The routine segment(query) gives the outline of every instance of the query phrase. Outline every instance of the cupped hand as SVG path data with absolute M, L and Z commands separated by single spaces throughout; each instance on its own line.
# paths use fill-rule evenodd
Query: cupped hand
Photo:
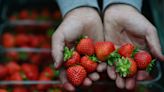
M 141 49 L 145 49 L 150 51 L 153 55 L 155 57 L 161 60 L 162 61 L 164 61 L 164 57 L 161 52 L 161 49 L 159 40 L 155 27 L 140 13 L 134 8 L 132 6 L 121 4 L 114 4 L 107 8 L 104 14 L 104 19 L 105 41 L 111 41 L 117 46 L 115 47 L 119 47 L 124 43 L 131 43 L 140 48 Z M 120 88 L 133 89 L 135 85 L 135 78 L 128 78 L 124 80 L 125 79 L 121 78 L 118 74 L 116 74 L 114 67 L 112 67 L 108 66 L 107 70 L 108 74 L 111 79 L 116 80 L 116 85 Z
M 55 62 L 54 64 L 56 68 L 58 68 L 62 65 L 63 61 L 63 52 L 64 46 L 68 46 L 69 47 L 73 46 L 75 41 L 82 35 L 85 35 L 93 39 L 95 40 L 93 41 L 103 41 L 104 39 L 103 33 L 102 22 L 98 13 L 95 9 L 87 7 L 83 7 L 75 9 L 70 12 L 64 17 L 63 21 L 54 33 L 52 39 L 52 54 Z M 70 83 L 69 83 L 65 74 L 65 70 L 63 70 L 60 75 L 61 82 L 63 83 L 66 90 L 71 91 L 75 91 L 75 87 Z M 96 72 L 89 75 L 88 78 L 85 79 L 83 84 L 86 86 L 88 86 L 92 84 L 92 81 L 98 80 L 99 78 L 99 76 L 97 72 Z

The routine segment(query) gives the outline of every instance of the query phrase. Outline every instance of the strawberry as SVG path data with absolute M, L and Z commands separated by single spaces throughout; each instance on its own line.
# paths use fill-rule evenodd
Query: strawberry
M 41 74 L 41 76 L 45 76 L 51 79 L 58 76 L 59 75 L 59 71 L 56 70 L 50 67 L 45 67 Z
M 148 52 L 144 51 L 140 51 L 134 55 L 134 58 L 137 64 L 137 67 L 140 69 L 146 69 L 151 62 L 152 61 L 152 57 L 151 56 Z
M 68 47 L 65 47 L 64 50 L 64 56 L 65 66 L 67 67 L 78 64 L 80 60 L 80 54 L 79 56 L 78 52 L 74 51 L 72 48 L 70 51 Z
M 19 14 L 19 19 L 24 19 L 22 20 L 27 19 L 29 18 L 29 14 L 27 10 L 22 10 Z
M 100 61 L 104 61 L 107 60 L 108 56 L 115 50 L 114 44 L 111 42 L 96 42 L 95 45 L 95 52 L 97 57 Z
M 38 67 L 36 65 L 30 64 L 25 64 L 27 63 L 23 64 L 22 63 L 22 67 L 21 65 L 22 70 L 27 78 L 27 79 L 32 80 L 37 80 L 38 78 L 39 72 L 38 71 Z
M 37 89 L 42 91 L 47 89 L 51 87 L 51 85 L 49 84 L 37 84 Z M 50 81 L 52 80 L 48 77 L 44 75 L 42 75 L 39 77 L 39 81 Z
M 20 72 L 16 72 L 14 73 L 10 76 L 10 80 L 17 81 L 22 81 L 24 76 L 25 79 L 24 75 L 23 78 Z
M 39 38 L 37 36 L 31 35 L 29 36 L 30 42 L 30 46 L 34 48 L 39 47 L 40 43 L 41 43 Z
M 34 64 L 40 65 L 39 64 L 41 63 L 41 59 L 42 59 L 40 54 L 36 53 L 37 54 L 33 53 L 30 55 L 30 61 Z
M 29 41 L 29 39 L 27 35 L 22 33 L 23 34 L 17 34 L 15 40 L 16 38 L 16 43 L 17 45 L 22 47 L 23 46 L 27 46 L 27 45 Z
M 10 63 L 7 63 L 6 67 L 8 68 L 9 74 L 12 74 L 21 70 L 21 68 L 16 62 L 12 61 L 8 62 Z
M 8 73 L 8 68 L 5 66 L 1 64 L 0 65 L 0 79 L 5 77 Z
M 5 89 L 0 89 L 0 92 L 9 92 Z
M 17 15 L 11 15 L 9 18 L 10 21 L 14 21 L 17 20 Z
M 127 57 L 131 57 L 132 54 L 135 48 L 134 45 L 130 44 L 131 43 L 127 43 L 123 45 L 118 49 L 118 53 L 122 56 Z
M 59 10 L 56 10 L 58 11 L 53 12 L 53 16 L 52 16 L 54 20 L 57 20 L 61 19 L 61 14 Z
M 123 57 L 119 59 L 117 63 L 116 61 L 116 72 L 117 72 L 121 75 L 119 76 L 126 77 L 132 77 L 136 74 L 137 70 L 137 65 L 135 61 L 131 58 L 125 58 Z
M 36 20 L 38 15 L 37 11 L 36 10 L 32 10 L 30 13 L 30 19 L 32 20 Z
M 84 38 L 82 39 L 81 39 L 79 43 L 77 45 L 76 50 L 81 54 L 85 55 L 89 55 L 89 56 L 94 54 L 94 47 L 93 40 L 90 38 Z
M 84 67 L 83 67 L 79 65 L 74 65 L 76 66 L 72 66 L 67 69 L 66 72 L 67 77 L 70 82 L 75 86 L 79 86 L 81 83 L 82 85 L 82 83 L 86 77 L 87 76 L 87 72 L 85 71 Z
M 12 60 L 18 61 L 19 57 L 18 52 L 14 51 L 10 51 L 12 52 L 7 52 L 6 55 L 7 59 Z
M 2 43 L 5 48 L 10 48 L 14 47 L 15 43 L 15 37 L 10 33 L 4 33 L 2 36 Z
M 96 63 L 97 59 L 93 56 L 91 57 L 87 56 L 83 56 L 80 61 L 80 63 L 85 69 L 88 73 L 93 72 L 96 70 L 98 64 Z
M 14 87 L 12 91 L 13 92 L 28 92 L 27 88 L 26 88 L 22 86 L 16 86 L 18 87 Z

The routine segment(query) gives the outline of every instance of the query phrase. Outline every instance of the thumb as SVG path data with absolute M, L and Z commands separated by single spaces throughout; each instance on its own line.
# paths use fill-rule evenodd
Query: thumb
M 52 39 L 52 55 L 54 59 L 55 62 L 54 63 L 55 68 L 59 68 L 62 64 L 63 52 L 64 44 L 65 46 L 64 39 L 64 35 L 62 34 L 63 33 L 58 30 L 53 34 Z

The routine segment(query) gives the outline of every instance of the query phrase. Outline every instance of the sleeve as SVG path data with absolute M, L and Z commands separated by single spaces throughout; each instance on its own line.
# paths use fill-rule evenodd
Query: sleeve
M 139 11 L 141 11 L 142 1 L 143 0 L 104 0 L 103 5 L 103 10 L 107 9 L 106 8 L 112 4 L 125 4 L 133 6 L 135 8 Z
M 98 5 L 97 0 L 56 0 L 59 6 L 60 10 L 62 14 L 62 16 L 63 16 L 70 11 L 76 8 L 85 6 L 90 7 L 91 7 L 95 8 L 99 10 L 99 6 Z

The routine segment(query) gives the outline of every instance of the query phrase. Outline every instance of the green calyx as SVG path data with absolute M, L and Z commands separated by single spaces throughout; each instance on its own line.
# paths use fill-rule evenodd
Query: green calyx
M 119 59 L 118 58 L 118 62 L 116 62 L 116 72 L 118 72 L 121 77 L 125 77 L 130 73 L 129 69 L 131 65 L 131 61 L 130 63 L 129 60 L 126 58 L 123 57 Z
M 64 61 L 66 61 L 71 58 L 74 50 L 73 48 L 71 49 L 67 48 L 69 47 L 64 47 Z
M 117 60 L 121 57 L 118 53 L 118 50 L 116 50 L 110 54 L 107 59 L 107 61 L 108 65 L 112 66 L 116 61 L 119 61 Z
M 27 77 L 23 71 L 21 71 L 20 74 L 23 80 L 25 80 L 25 81 L 29 79 Z
M 139 50 L 139 48 L 137 46 L 133 51 L 131 55 L 132 58 L 134 58 L 134 56 Z
M 95 62 L 99 62 L 98 58 L 94 55 L 90 56 L 89 55 L 89 59 Z
M 146 69 L 147 72 L 150 73 L 152 71 L 155 64 L 156 59 L 153 59 L 150 63 Z

